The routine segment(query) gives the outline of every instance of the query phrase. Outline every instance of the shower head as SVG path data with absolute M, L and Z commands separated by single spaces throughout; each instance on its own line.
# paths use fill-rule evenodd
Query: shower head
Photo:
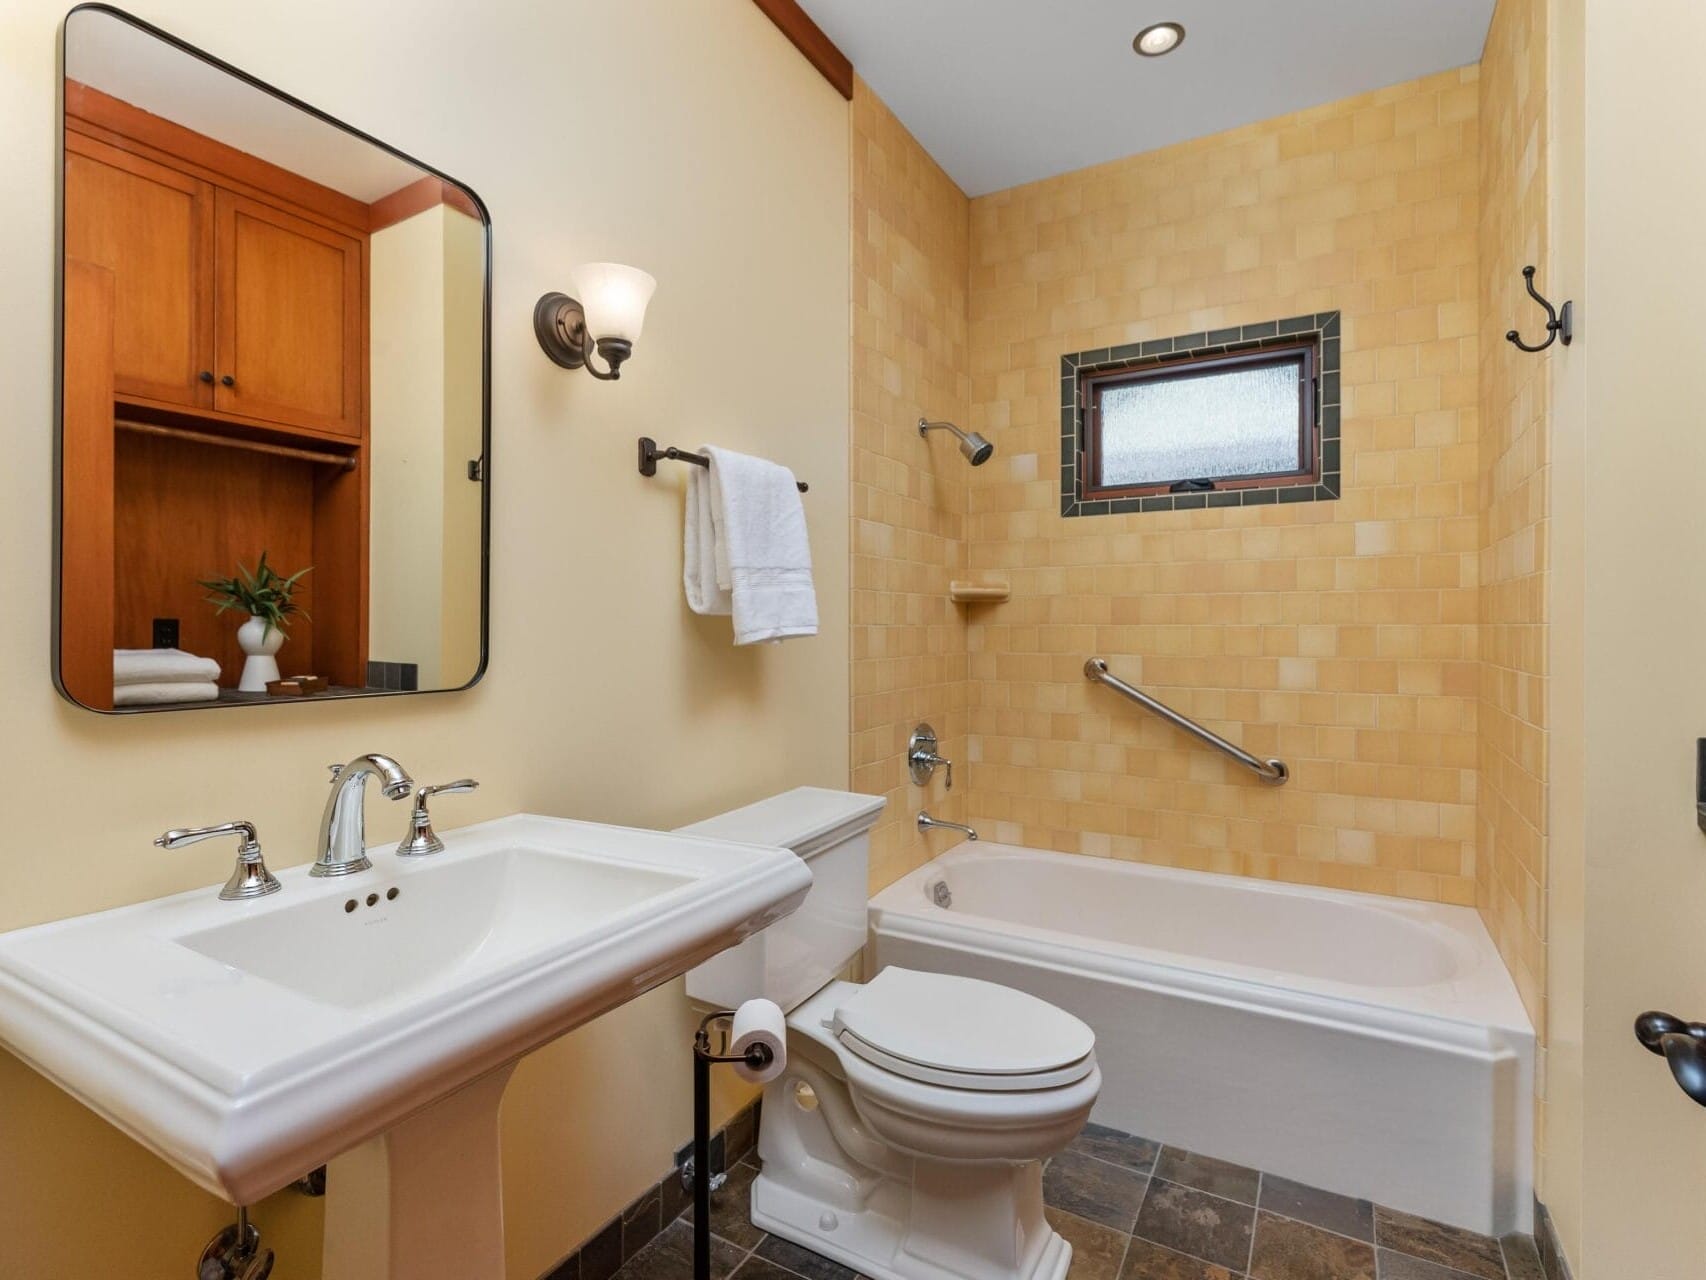
M 923 436 L 932 429 L 945 429 L 957 437 L 960 451 L 973 467 L 980 466 L 994 454 L 994 445 L 977 432 L 966 432 L 951 423 L 943 421 L 929 421 L 920 417 L 917 425 L 919 434 Z

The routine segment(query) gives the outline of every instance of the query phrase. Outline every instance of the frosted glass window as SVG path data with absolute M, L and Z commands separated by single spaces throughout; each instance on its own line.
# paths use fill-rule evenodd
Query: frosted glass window
M 1342 485 L 1341 318 L 1335 311 L 1062 354 L 1060 366 L 1060 515 L 1070 517 L 1286 504 L 1338 499 Z
M 1150 374 L 1098 387 L 1096 420 L 1100 488 L 1167 486 L 1180 481 L 1233 479 L 1298 474 L 1302 452 L 1302 364 L 1297 358 L 1275 362 L 1237 365 L 1212 371 Z

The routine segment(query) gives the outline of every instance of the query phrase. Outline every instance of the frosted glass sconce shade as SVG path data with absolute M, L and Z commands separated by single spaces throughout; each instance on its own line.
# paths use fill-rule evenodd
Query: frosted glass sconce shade
M 642 331 L 646 312 L 657 282 L 649 273 L 618 263 L 593 263 L 576 268 L 571 274 L 576 297 L 550 291 L 540 298 L 533 313 L 536 336 L 547 356 L 561 367 L 572 369 L 584 367 L 596 378 L 614 381 Z M 588 359 L 594 349 L 604 359 L 607 369 L 602 371 Z

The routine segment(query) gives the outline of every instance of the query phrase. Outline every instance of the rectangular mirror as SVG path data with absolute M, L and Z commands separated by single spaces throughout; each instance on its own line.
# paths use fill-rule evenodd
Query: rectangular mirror
M 126 14 L 101 4 L 75 7 L 63 25 L 62 264 L 55 681 L 68 699 L 99 712 L 131 712 L 465 688 L 482 675 L 486 660 L 489 415 L 489 218 L 470 189 Z

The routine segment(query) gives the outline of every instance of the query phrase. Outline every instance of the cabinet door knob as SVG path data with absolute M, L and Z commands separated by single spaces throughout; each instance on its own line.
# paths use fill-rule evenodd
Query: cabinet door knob
M 210 384 L 214 381 L 214 375 L 211 371 L 203 370 L 198 373 L 198 380 L 203 383 Z
M 228 388 L 235 386 L 235 378 L 231 375 L 227 374 L 220 378 L 220 384 Z

